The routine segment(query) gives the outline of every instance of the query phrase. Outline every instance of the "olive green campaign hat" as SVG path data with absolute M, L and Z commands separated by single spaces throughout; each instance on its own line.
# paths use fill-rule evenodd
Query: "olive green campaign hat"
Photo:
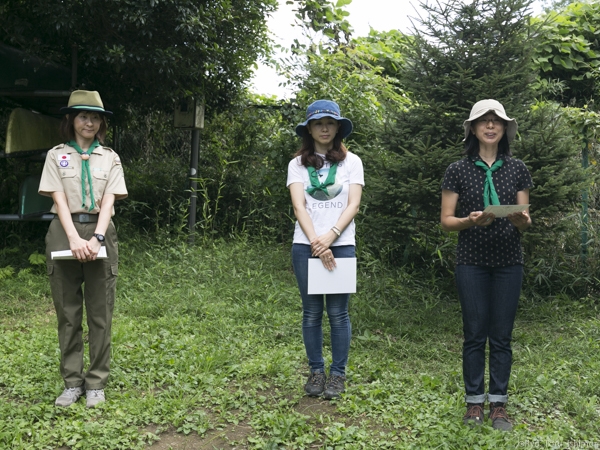
M 99 94 L 97 91 L 76 90 L 71 93 L 68 103 L 68 106 L 60 109 L 60 113 L 67 114 L 71 112 L 92 111 L 107 116 L 113 116 L 112 112 L 104 109 L 104 106 Z

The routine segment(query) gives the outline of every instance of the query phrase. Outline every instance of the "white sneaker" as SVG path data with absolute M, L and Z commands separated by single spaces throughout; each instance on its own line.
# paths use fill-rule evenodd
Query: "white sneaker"
M 84 386 L 76 386 L 78 387 L 65 388 L 62 394 L 56 399 L 55 404 L 56 406 L 60 406 L 65 407 L 69 406 L 76 402 L 85 392 Z
M 104 391 L 103 389 L 99 389 L 97 390 L 86 390 L 86 396 L 87 398 L 86 405 L 88 408 L 92 408 L 99 404 L 100 403 L 105 402 L 105 398 Z

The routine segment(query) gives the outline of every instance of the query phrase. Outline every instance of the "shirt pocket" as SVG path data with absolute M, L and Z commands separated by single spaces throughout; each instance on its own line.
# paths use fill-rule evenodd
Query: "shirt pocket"
M 67 167 L 65 168 L 59 168 L 59 172 L 61 179 L 66 180 L 76 177 L 76 172 L 74 168 L 72 167 Z
M 81 180 L 80 176 L 75 168 L 69 167 L 64 168 L 59 168 L 59 174 L 63 187 L 68 199 L 71 197 L 70 193 L 81 192 Z
M 93 187 L 94 195 L 96 199 L 100 199 L 103 195 L 108 181 L 109 172 L 104 170 L 93 170 L 92 173 L 93 183 Z

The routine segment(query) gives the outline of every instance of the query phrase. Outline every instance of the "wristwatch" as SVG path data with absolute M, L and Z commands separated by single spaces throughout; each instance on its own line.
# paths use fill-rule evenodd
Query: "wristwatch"
M 103 243 L 105 240 L 105 236 L 101 234 L 98 234 L 94 233 L 93 236 L 101 243 Z

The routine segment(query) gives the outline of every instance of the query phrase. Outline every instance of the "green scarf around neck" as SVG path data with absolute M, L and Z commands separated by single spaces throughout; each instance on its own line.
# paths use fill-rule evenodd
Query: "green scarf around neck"
M 81 175 L 82 191 L 82 207 L 85 208 L 86 207 L 85 202 L 86 196 L 85 181 L 87 177 L 88 183 L 91 202 L 88 211 L 92 211 L 95 207 L 95 201 L 93 192 L 91 171 L 89 163 L 89 156 L 95 148 L 100 145 L 98 140 L 94 140 L 86 152 L 83 151 L 76 141 L 72 140 L 66 143 L 75 149 L 81 155 L 87 155 L 88 157 L 84 159 L 82 156 L 82 171 Z
M 319 182 L 318 172 L 315 168 L 311 166 L 307 167 L 311 184 L 312 185 L 305 190 L 310 195 L 314 194 L 317 191 L 321 191 L 328 195 L 327 187 L 334 184 L 338 165 L 339 164 L 335 163 L 330 167 L 326 180 L 322 183 Z
M 495 188 L 493 181 L 492 174 L 502 166 L 504 162 L 502 159 L 497 159 L 491 167 L 489 167 L 482 161 L 475 161 L 474 164 L 479 167 L 485 171 L 486 178 L 484 183 L 483 200 L 484 204 L 484 208 L 490 205 L 501 205 L 497 194 Z

